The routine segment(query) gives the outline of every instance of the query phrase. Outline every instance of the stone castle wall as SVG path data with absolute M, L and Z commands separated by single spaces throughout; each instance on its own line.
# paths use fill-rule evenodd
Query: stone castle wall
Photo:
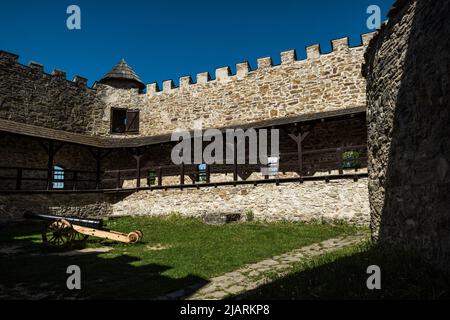
M 22 220 L 24 212 L 43 213 L 50 213 L 60 215 L 75 215 L 87 217 L 129 216 L 167 216 L 174 213 L 180 214 L 185 217 L 192 217 L 201 218 L 207 214 L 240 214 L 244 220 L 247 212 L 252 212 L 256 221 L 325 222 L 345 222 L 353 224 L 367 226 L 370 220 L 367 187 L 367 179 L 362 179 L 358 182 L 347 180 L 326 182 L 309 182 L 304 184 L 294 183 L 277 186 L 273 185 L 207 188 L 199 190 L 195 189 L 160 191 L 142 191 L 128 196 L 119 194 L 80 194 L 0 195 L 0 221 Z
M 18 64 L 18 56 L 5 52 L 0 51 L 0 118 L 17 122 L 72 132 L 92 134 L 96 125 L 96 119 L 102 118 L 105 106 L 102 101 L 98 99 L 96 91 L 86 87 L 87 79 L 76 76 L 73 81 L 67 81 L 65 72 L 56 70 L 51 74 L 46 74 L 42 65 L 32 62 L 27 65 Z
M 162 91 L 158 90 L 157 84 L 148 85 L 146 94 L 139 94 L 137 90 L 122 90 L 98 84 L 97 89 L 102 99 L 107 104 L 102 121 L 103 125 L 97 127 L 96 133 L 101 135 L 109 134 L 110 108 L 141 109 L 141 135 L 154 135 L 170 133 L 179 128 L 192 129 L 195 121 L 202 121 L 204 128 L 216 128 L 266 120 L 365 106 L 366 102 L 365 81 L 361 74 L 361 67 L 366 46 L 373 34 L 362 35 L 363 43 L 360 47 L 349 47 L 348 38 L 332 40 L 333 52 L 326 54 L 321 54 L 319 45 L 307 47 L 307 60 L 297 61 L 295 51 L 281 53 L 281 65 L 273 66 L 271 58 L 257 59 L 257 70 L 250 70 L 248 62 L 236 65 L 236 74 L 232 75 L 228 66 L 216 70 L 215 79 L 211 80 L 208 73 L 199 73 L 195 85 L 190 77 L 181 77 L 179 87 L 175 88 L 172 80 L 164 81 Z
M 351 180 L 333 181 L 329 183 L 321 182 L 314 182 L 302 184 L 297 183 L 285 184 L 279 186 L 273 185 L 227 187 L 196 189 L 160 191 L 144 191 L 133 194 L 112 205 L 112 216 L 126 215 L 165 216 L 171 213 L 177 213 L 187 217 L 202 217 L 207 214 L 240 214 L 244 219 L 247 212 L 252 212 L 256 221 L 269 221 L 310 222 L 315 221 L 332 222 L 343 221 L 354 224 L 368 226 L 370 221 L 367 187 L 367 179 L 361 179 L 358 183 Z
M 33 194 L 29 195 L 23 194 L 10 194 L 6 195 L 0 194 L 0 223 L 6 223 L 14 221 L 19 221 L 24 219 L 24 213 L 47 214 L 52 214 L 66 216 L 95 217 L 104 218 L 112 214 L 110 198 L 106 195 L 100 194 Z
M 367 77 L 369 138 L 369 184 L 372 219 L 372 228 L 375 236 L 380 242 L 393 244 L 422 252 L 427 257 L 447 268 L 450 258 L 450 139 L 450 44 L 447 39 L 450 32 L 450 1 L 423 0 L 419 1 L 397 1 L 389 21 L 371 43 L 367 53 L 365 71 Z
M 298 61 L 294 50 L 281 53 L 281 65 L 273 66 L 271 58 L 257 59 L 257 70 L 251 70 L 248 63 L 237 64 L 236 74 L 232 75 L 228 66 L 217 70 L 213 81 L 207 73 L 198 74 L 195 84 L 190 77 L 181 77 L 179 87 L 175 88 L 172 81 L 165 81 L 161 92 L 155 83 L 148 85 L 146 93 L 140 94 L 137 89 L 117 89 L 97 83 L 92 90 L 86 87 L 87 80 L 78 76 L 72 81 L 67 81 L 65 72 L 56 70 L 51 74 L 45 74 L 43 66 L 36 63 L 24 65 L 18 63 L 18 56 L 5 52 L 0 52 L 0 118 L 55 129 L 87 134 L 110 135 L 111 108 L 121 108 L 140 109 L 140 136 L 158 135 L 172 132 L 178 128 L 193 128 L 194 121 L 201 120 L 205 128 L 216 128 L 285 117 L 366 106 L 365 80 L 360 73 L 364 52 L 372 34 L 362 35 L 362 45 L 357 47 L 349 47 L 348 38 L 332 40 L 332 53 L 322 54 L 319 45 L 307 47 L 307 60 Z

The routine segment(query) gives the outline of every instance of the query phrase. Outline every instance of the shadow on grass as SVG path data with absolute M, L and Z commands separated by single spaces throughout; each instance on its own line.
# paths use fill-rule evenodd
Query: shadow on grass
M 419 259 L 417 255 L 396 250 L 367 245 L 359 248 L 352 253 L 346 252 L 327 254 L 306 264 L 296 266 L 293 273 L 234 298 L 256 300 L 260 299 L 277 300 L 353 300 L 406 299 L 449 299 L 450 278 L 448 274 L 441 273 L 434 269 L 427 263 Z M 367 281 L 370 275 L 366 274 L 367 268 L 372 265 L 378 265 L 381 269 L 381 277 L 382 289 L 372 291 L 367 289 Z
M 141 264 L 141 259 L 127 255 L 125 246 L 125 252 L 106 254 L 92 253 L 73 256 L 62 256 L 57 254 L 58 250 L 43 247 L 38 235 L 42 229 L 42 225 L 38 224 L 15 225 L 8 228 L 4 226 L 0 227 L 0 246 L 3 250 L 9 247 L 18 251 L 11 253 L 0 252 L 0 299 L 129 299 L 138 300 L 155 299 L 162 295 L 193 285 L 206 285 L 208 281 L 199 277 L 191 275 L 176 279 L 162 275 L 172 267 L 168 266 L 155 264 Z M 71 291 L 67 289 L 66 282 L 69 276 L 66 272 L 69 265 L 76 265 L 81 268 L 82 290 Z

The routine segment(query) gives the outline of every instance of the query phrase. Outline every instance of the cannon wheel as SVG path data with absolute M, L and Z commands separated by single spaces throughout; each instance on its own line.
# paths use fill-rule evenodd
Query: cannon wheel
M 83 243 L 87 241 L 89 237 L 88 235 L 85 235 L 75 231 L 74 235 L 73 236 L 73 241 L 77 243 Z
M 133 243 L 132 244 L 136 243 L 141 240 L 142 234 L 140 231 L 135 231 L 128 234 L 129 243 Z
M 139 241 L 143 239 L 143 232 L 139 230 L 134 231 L 137 233 L 139 237 Z
M 43 242 L 48 245 L 59 247 L 67 246 L 71 244 L 74 239 L 75 232 L 71 224 L 67 221 L 62 219 L 54 222 L 49 225 L 42 235 Z

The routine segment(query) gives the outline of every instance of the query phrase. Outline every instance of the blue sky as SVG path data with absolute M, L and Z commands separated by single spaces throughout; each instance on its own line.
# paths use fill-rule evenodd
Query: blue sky
M 320 42 L 323 52 L 330 51 L 330 39 L 349 36 L 351 45 L 360 45 L 360 34 L 369 32 L 366 26 L 367 15 L 366 10 L 369 5 L 375 4 L 381 7 L 383 21 L 394 0 L 280 0 L 266 1 L 222 0 L 162 1 L 140 0 L 115 1 L 109 0 L 46 0 L 34 1 L 2 0 L 0 15 L 0 50 L 6 50 L 20 55 L 20 62 L 25 64 L 34 61 L 44 64 L 46 72 L 51 72 L 54 68 L 65 70 L 70 78 L 77 74 L 88 78 L 90 84 L 99 79 L 113 67 L 121 58 L 125 58 L 146 84 L 171 79 L 177 83 L 180 76 L 191 75 L 194 80 L 197 73 L 209 71 L 213 77 L 215 69 L 229 65 L 234 72 L 236 62 L 248 61 L 255 68 L 257 58 L 271 56 L 275 63 L 279 63 L 279 52 L 296 48 L 299 60 L 305 57 L 305 46 Z M 82 30 L 71 31 L 66 28 L 66 8 L 72 4 L 80 6 L 82 14 Z

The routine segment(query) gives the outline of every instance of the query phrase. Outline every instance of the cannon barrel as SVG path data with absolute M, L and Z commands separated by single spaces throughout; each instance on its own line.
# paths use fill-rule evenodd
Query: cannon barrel
M 88 228 L 99 229 L 103 227 L 103 220 L 99 219 L 86 219 L 78 217 L 70 216 L 72 217 L 66 217 L 47 214 L 39 214 L 25 213 L 25 218 L 28 219 L 47 221 L 51 222 L 63 219 L 71 223 L 71 224 L 86 227 Z

